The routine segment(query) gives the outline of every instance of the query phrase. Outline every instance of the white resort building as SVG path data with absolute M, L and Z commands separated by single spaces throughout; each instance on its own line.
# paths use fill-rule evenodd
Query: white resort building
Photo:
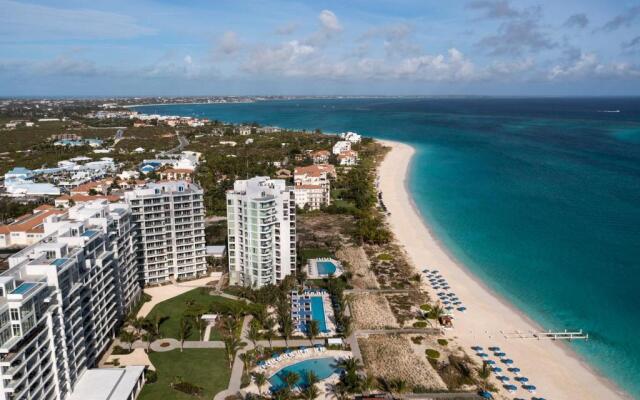
M 248 286 L 258 288 L 268 284 L 276 284 L 289 275 L 295 272 L 296 258 L 296 208 L 294 188 L 286 186 L 285 180 L 255 177 L 248 180 L 237 180 L 234 184 L 234 189 L 227 192 L 228 255 L 230 284 Z
M 198 185 L 183 181 L 150 183 L 143 187 L 132 190 L 125 193 L 125 200 L 131 206 L 134 222 L 138 225 L 139 243 L 137 256 L 141 269 L 140 279 L 146 284 L 162 283 L 173 279 L 177 280 L 194 278 L 206 274 L 204 219 L 203 191 Z
M 316 210 L 322 207 L 330 205 L 330 177 L 336 178 L 336 172 L 334 166 L 327 164 L 318 164 L 301 167 L 296 167 L 294 171 L 295 195 L 296 203 L 297 207 L 302 208 L 306 207 L 312 210 Z
M 97 363 L 99 357 L 107 348 L 119 322 L 140 294 L 140 288 L 136 280 L 136 266 L 133 253 L 129 206 L 98 201 L 72 207 L 64 214 L 48 216 L 43 223 L 45 236 L 41 241 L 14 254 L 8 260 L 9 267 L 0 276 L 0 400 L 27 399 L 68 399 L 84 378 L 85 372 Z M 142 372 L 130 371 L 138 376 L 138 380 Z

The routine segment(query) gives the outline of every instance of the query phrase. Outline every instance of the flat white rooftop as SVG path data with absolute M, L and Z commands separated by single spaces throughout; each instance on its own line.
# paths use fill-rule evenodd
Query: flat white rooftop
M 89 369 L 85 371 L 76 385 L 72 394 L 69 400 L 128 400 L 133 392 L 140 377 L 144 372 L 145 366 L 128 366 L 125 368 L 103 368 Z

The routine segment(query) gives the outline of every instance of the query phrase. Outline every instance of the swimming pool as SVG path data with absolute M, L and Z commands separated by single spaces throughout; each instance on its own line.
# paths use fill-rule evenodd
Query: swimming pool
M 36 286 L 36 283 L 30 282 L 23 282 L 23 283 L 14 289 L 11 293 L 12 294 L 18 294 L 22 295 L 26 293 L 31 289 Z
M 321 380 L 326 379 L 335 373 L 339 373 L 340 369 L 336 365 L 336 359 L 332 357 L 328 357 L 326 358 L 322 358 L 306 360 L 297 363 L 286 367 L 280 370 L 271 377 L 269 379 L 272 391 L 276 391 L 281 389 L 286 386 L 284 379 L 289 373 L 296 373 L 299 378 L 295 386 L 298 387 L 304 387 L 308 385 L 308 381 L 306 375 L 308 371 L 313 371 L 320 381 Z
M 311 313 L 312 319 L 318 321 L 318 327 L 320 332 L 324 333 L 328 332 L 326 324 L 325 316 L 324 303 L 322 296 L 312 296 L 311 299 Z
M 317 270 L 319 275 L 326 275 L 335 274 L 337 269 L 335 264 L 331 261 L 317 261 L 316 264 Z

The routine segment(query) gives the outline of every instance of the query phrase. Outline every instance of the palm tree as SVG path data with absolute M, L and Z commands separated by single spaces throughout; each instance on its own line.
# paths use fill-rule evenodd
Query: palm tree
M 267 329 L 265 333 L 265 337 L 267 338 L 269 342 L 269 346 L 272 350 L 273 346 L 272 345 L 272 339 L 274 338 L 275 334 L 273 328 L 269 328 L 271 329 Z
M 258 388 L 260 396 L 262 396 L 262 389 L 266 384 L 268 380 L 265 374 L 263 373 L 259 373 L 259 372 L 253 374 L 254 381 Z
M 288 316 L 282 320 L 281 330 L 283 335 L 285 339 L 286 345 L 288 348 L 288 340 L 291 336 L 293 332 L 294 328 L 293 326 L 293 322 L 290 315 L 286 315 Z
M 251 370 L 252 365 L 255 360 L 255 355 L 251 352 L 246 352 L 242 354 L 240 354 L 240 358 L 242 359 L 244 368 L 244 373 L 248 375 L 250 368 Z
M 341 381 L 336 383 L 336 384 L 331 386 L 331 389 L 333 393 L 337 400 L 346 400 L 349 398 L 346 386 L 345 385 L 342 381 Z
M 297 280 L 299 285 L 302 286 L 303 286 L 308 277 L 306 271 L 303 269 L 296 273 L 296 280 Z
M 314 385 L 308 385 L 301 391 L 301 395 L 302 399 L 307 400 L 313 400 L 318 397 L 320 393 L 319 392 L 318 388 Z
M 131 332 L 126 330 L 122 330 L 119 337 L 120 341 L 124 343 L 127 343 L 130 351 L 132 350 L 132 345 L 135 340 L 136 340 L 136 336 Z
M 155 313 L 151 319 L 155 331 L 158 336 L 161 337 L 160 326 L 163 321 L 167 319 L 159 313 Z
M 224 321 L 224 326 L 227 331 L 229 336 L 235 336 L 234 333 L 237 328 L 237 322 L 233 316 L 228 316 Z
M 307 383 L 308 386 L 312 386 L 319 382 L 319 379 L 315 372 L 312 370 L 309 370 L 305 371 L 305 379 Z
M 440 319 L 444 314 L 444 310 L 440 304 L 438 303 L 433 307 L 429 313 L 429 317 L 432 319 L 436 320 L 436 323 L 438 323 Z
M 256 346 L 256 342 L 260 339 L 260 328 L 259 323 L 257 320 L 253 319 L 250 324 L 248 333 L 248 337 L 253 343 L 254 347 Z
M 138 335 L 140 335 L 140 331 L 142 330 L 145 325 L 146 321 L 144 317 L 137 317 L 139 318 L 135 318 L 131 319 L 130 324 L 135 328 L 137 336 Z
M 204 340 L 203 337 L 205 325 L 205 321 L 202 318 L 202 314 L 194 314 L 193 317 L 194 326 L 195 326 L 198 332 L 198 336 L 200 339 L 200 341 Z
M 155 333 L 151 331 L 146 331 L 142 336 L 142 340 L 146 342 L 147 344 L 147 354 L 150 350 L 150 346 L 151 344 L 154 340 L 156 336 L 156 334 Z
M 409 387 L 406 381 L 402 379 L 396 379 L 391 382 L 391 385 L 394 390 L 397 394 L 402 394 L 408 391 Z
M 363 370 L 364 367 L 362 365 L 357 359 L 353 358 L 347 358 L 339 361 L 337 367 L 343 369 L 345 373 L 342 378 L 342 381 L 345 385 L 348 392 L 353 393 L 360 391 L 360 381 L 359 372 Z
M 309 337 L 311 344 L 312 346 L 313 344 L 313 340 L 319 333 L 319 325 L 317 320 L 312 320 L 307 323 L 307 334 Z
M 232 369 L 235 356 L 236 353 L 240 347 L 240 340 L 235 337 L 229 337 L 224 340 L 227 357 L 229 364 L 230 369 Z
M 283 380 L 289 390 L 293 390 L 294 386 L 297 384 L 300 377 L 297 373 L 293 372 L 288 372 L 284 375 Z
M 191 332 L 192 327 L 190 321 L 186 317 L 182 317 L 180 321 L 178 335 L 179 333 L 180 347 L 182 353 L 183 349 L 184 341 L 187 339 Z

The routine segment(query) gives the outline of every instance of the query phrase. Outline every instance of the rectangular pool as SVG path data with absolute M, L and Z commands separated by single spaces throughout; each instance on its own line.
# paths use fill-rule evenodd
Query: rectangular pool
M 13 290 L 10 294 L 17 294 L 22 295 L 26 293 L 38 284 L 31 282 L 24 282 Z
M 326 324 L 324 305 L 323 298 L 320 296 L 312 296 L 311 299 L 311 307 L 312 319 L 318 321 L 319 331 L 324 333 L 328 332 Z

